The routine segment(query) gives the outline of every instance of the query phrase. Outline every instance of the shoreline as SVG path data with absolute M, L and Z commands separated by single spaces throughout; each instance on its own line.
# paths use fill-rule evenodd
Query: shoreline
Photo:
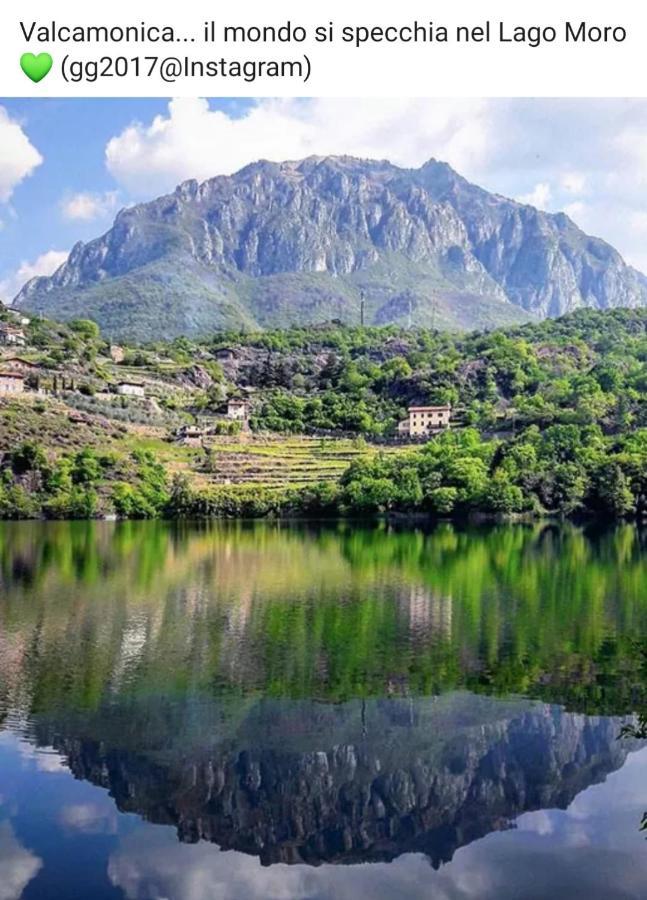
M 120 516 L 115 514 L 69 517 L 34 516 L 22 517 L 0 517 L 0 523 L 11 522 L 107 522 L 111 523 L 132 522 L 200 523 L 211 522 L 231 522 L 304 523 L 311 522 L 406 526 L 449 524 L 464 526 L 495 525 L 533 525 L 541 523 L 550 523 L 580 525 L 614 525 L 628 524 L 640 527 L 647 524 L 647 519 L 636 516 L 610 519 L 606 516 L 581 513 L 569 516 L 550 512 L 536 513 L 494 513 L 483 511 L 474 511 L 468 514 L 452 516 L 441 516 L 418 511 L 405 512 L 393 511 L 369 515 L 333 513 L 327 515 L 307 513 L 300 514 L 230 515 L 181 515 L 175 516 L 163 515 L 146 517 L 138 516 Z

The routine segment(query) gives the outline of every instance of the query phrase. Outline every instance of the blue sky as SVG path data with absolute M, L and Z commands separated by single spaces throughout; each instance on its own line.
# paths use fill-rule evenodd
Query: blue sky
M 162 101 L 100 102 L 82 100 L 10 100 L 1 102 L 13 120 L 22 123 L 31 143 L 39 150 L 45 160 L 17 188 L 11 202 L 16 216 L 7 213 L 3 216 L 4 226 L 0 239 L 2 265 L 14 265 L 24 259 L 31 259 L 53 245 L 68 249 L 77 239 L 85 240 L 97 235 L 96 223 L 68 219 L 60 213 L 62 198 L 86 191 L 103 192 L 115 189 L 114 180 L 107 171 L 104 162 L 104 149 L 111 136 L 120 130 L 130 117 L 149 117 L 164 110 L 165 105 Z
M 0 298 L 8 301 L 28 277 L 53 271 L 78 239 L 86 241 L 106 231 L 120 207 L 160 195 L 188 177 L 204 178 L 229 173 L 258 158 L 293 159 L 312 154 L 344 153 L 382 158 L 407 166 L 418 166 L 432 156 L 449 162 L 462 174 L 487 188 L 550 211 L 565 210 L 582 228 L 611 242 L 631 263 L 647 271 L 647 100 L 404 99 L 400 100 L 268 100 L 0 99 Z
M 105 165 L 105 149 L 109 140 L 133 121 L 147 122 L 166 111 L 169 100 L 56 100 L 9 99 L 0 101 L 13 123 L 17 123 L 44 160 L 32 172 L 18 183 L 7 202 L 0 202 L 0 282 L 10 281 L 10 290 L 17 286 L 14 275 L 26 262 L 30 267 L 42 254 L 68 252 L 77 240 L 86 241 L 107 230 L 118 209 L 136 199 L 144 199 L 155 194 L 144 191 L 143 197 L 135 196 L 133 191 L 121 188 Z M 79 195 L 109 198 L 103 205 L 99 204 L 95 214 L 87 217 L 66 213 L 66 204 Z M 239 114 L 242 104 L 238 101 L 211 102 L 211 107 L 225 110 L 231 115 Z

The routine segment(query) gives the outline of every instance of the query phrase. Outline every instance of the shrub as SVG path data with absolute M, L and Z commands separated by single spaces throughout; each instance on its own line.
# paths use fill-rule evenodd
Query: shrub
M 111 496 L 113 506 L 117 515 L 123 518 L 144 519 L 157 517 L 158 510 L 139 489 L 129 484 L 122 482 L 117 482 L 113 488 Z

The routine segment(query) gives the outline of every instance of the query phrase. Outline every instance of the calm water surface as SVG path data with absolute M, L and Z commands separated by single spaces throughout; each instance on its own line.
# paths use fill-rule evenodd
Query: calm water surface
M 221 524 L 198 527 L 153 523 L 0 523 L 0 899 L 132 898 L 136 900 L 432 898 L 440 900 L 525 900 L 584 897 L 600 900 L 647 897 L 647 843 L 638 828 L 647 805 L 647 746 L 619 734 L 634 712 L 647 709 L 647 572 L 644 534 L 629 526 L 602 533 L 549 525 L 460 530 L 444 525 L 429 533 L 352 527 Z

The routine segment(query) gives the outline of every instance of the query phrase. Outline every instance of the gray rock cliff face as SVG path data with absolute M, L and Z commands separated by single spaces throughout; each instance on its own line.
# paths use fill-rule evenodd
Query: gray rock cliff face
M 262 327 L 315 322 L 330 318 L 358 321 L 359 297 L 365 294 L 367 323 L 432 324 L 441 327 L 484 327 L 561 314 L 582 306 L 601 308 L 643 305 L 647 300 L 647 281 L 604 241 L 585 235 L 565 214 L 551 215 L 485 191 L 462 178 L 446 164 L 432 160 L 416 170 L 401 169 L 387 162 L 341 157 L 313 157 L 297 162 L 255 162 L 232 176 L 182 183 L 172 194 L 121 211 L 106 234 L 86 244 L 76 244 L 67 261 L 52 277 L 31 279 L 14 301 L 19 306 L 60 318 L 84 315 L 96 319 L 108 335 L 154 337 L 184 333 L 195 334 L 221 327 Z

